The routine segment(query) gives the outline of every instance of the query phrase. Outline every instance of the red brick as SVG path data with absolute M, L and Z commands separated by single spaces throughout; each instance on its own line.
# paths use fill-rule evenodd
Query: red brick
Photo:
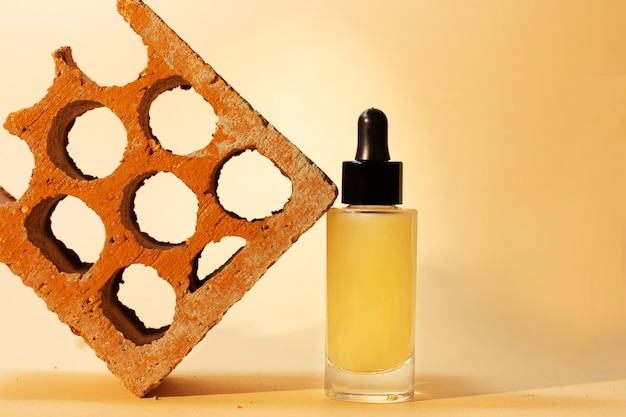
M 336 197 L 336 187 L 321 170 L 259 114 L 146 5 L 137 0 L 119 0 L 119 12 L 142 38 L 148 49 L 149 63 L 138 79 L 124 86 L 103 87 L 90 80 L 73 61 L 70 49 L 66 47 L 55 52 L 56 73 L 53 83 L 40 103 L 9 115 L 4 127 L 27 143 L 34 156 L 35 165 L 29 187 L 18 200 L 0 192 L 0 259 L 45 301 L 49 309 L 82 338 L 135 395 L 143 396 L 158 385 L 222 317 L 230 307 L 242 297 L 286 250 L 325 213 Z M 271 160 L 292 182 L 293 194 L 281 211 L 260 220 L 247 221 L 222 209 L 216 197 L 216 176 L 220 167 L 228 158 L 246 149 L 255 149 Z M 199 203 L 196 233 L 182 244 L 172 245 L 154 241 L 138 229 L 132 207 L 133 196 L 144 180 L 157 172 L 172 172 L 195 193 Z M 176 155 L 159 146 L 149 127 L 148 106 L 160 93 L 179 86 L 190 86 L 213 106 L 219 121 L 213 139 L 205 148 L 189 155 Z M 74 119 L 87 111 L 104 105 L 118 116 L 127 130 L 128 144 L 120 165 L 112 174 L 102 178 L 93 178 L 83 175 L 68 156 L 66 147 L 67 133 Z M 146 329 L 134 313 L 117 301 L 116 290 L 121 270 L 136 263 L 152 266 L 172 287 L 176 295 L 176 310 L 172 325 L 159 331 Z M 106 228 L 106 240 L 99 258 L 94 264 L 84 264 L 68 249 L 54 238 L 50 228 L 50 214 L 58 201 L 69 195 L 79 198 L 98 214 Z M 247 245 L 203 285 L 193 285 L 194 261 L 206 245 L 230 234 L 246 238 Z

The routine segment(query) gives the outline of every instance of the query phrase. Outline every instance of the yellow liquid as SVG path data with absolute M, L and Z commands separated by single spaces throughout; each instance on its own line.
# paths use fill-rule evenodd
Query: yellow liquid
M 417 211 L 410 209 L 402 209 L 391 206 L 349 206 L 343 209 L 332 208 L 327 214 L 327 358 L 334 367 L 353 372 L 377 372 L 393 369 L 405 363 L 413 355 L 414 339 L 416 245 Z

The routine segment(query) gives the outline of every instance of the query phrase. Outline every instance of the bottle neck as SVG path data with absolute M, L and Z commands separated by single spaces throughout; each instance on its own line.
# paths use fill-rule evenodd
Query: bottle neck
M 345 206 L 345 208 L 350 209 L 366 209 L 387 210 L 392 210 L 400 208 L 396 205 L 377 205 L 357 204 L 349 204 Z

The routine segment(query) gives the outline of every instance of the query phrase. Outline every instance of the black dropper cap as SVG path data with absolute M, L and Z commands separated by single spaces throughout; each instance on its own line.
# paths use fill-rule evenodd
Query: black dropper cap
M 358 145 L 355 160 L 343 162 L 342 190 L 342 203 L 356 205 L 393 205 L 402 203 L 402 162 L 391 162 L 388 148 L 388 122 L 384 113 L 378 109 L 370 108 L 361 114 L 358 121 Z

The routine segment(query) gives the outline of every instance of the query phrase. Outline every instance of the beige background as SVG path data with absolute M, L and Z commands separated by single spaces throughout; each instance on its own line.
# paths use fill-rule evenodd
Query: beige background
M 489 392 L 626 378 L 626 61 L 626 1 L 403 0 L 238 1 L 151 0 L 153 9 L 263 115 L 340 184 L 340 162 L 353 157 L 357 114 L 371 105 L 383 109 L 389 117 L 392 158 L 405 161 L 405 205 L 419 209 L 418 304 L 416 351 L 418 382 L 464 393 Z M 189 356 L 179 366 L 172 375 L 266 375 L 318 377 L 323 371 L 324 315 L 324 225 L 323 219 L 298 241 Z M 22 2 L 1 0 L 0 14 L 0 116 L 35 103 L 43 96 L 53 77 L 52 50 L 70 44 L 80 68 L 101 85 L 122 84 L 135 78 L 146 61 L 142 43 L 116 12 L 113 1 L 66 0 Z M 0 385 L 29 374 L 106 373 L 105 365 L 44 306 L 4 265 L 0 266 Z M 0 184 L 17 197 L 26 189 L 33 162 L 25 145 L 2 129 L 0 133 Z M 163 113 L 176 123 L 193 110 L 176 104 Z M 180 137 L 194 136 L 192 120 L 203 120 L 203 113 L 178 126 Z M 264 198 L 241 193 L 244 208 Z M 164 310 L 157 296 L 147 302 L 155 312 Z M 97 246 L 97 233 L 86 237 L 85 247 Z M 109 146 L 98 151 L 98 159 L 104 159 Z M 163 207 L 169 202 L 160 197 L 153 204 Z M 177 230 L 176 217 L 166 222 Z M 110 143 L 106 133 L 99 144 Z

